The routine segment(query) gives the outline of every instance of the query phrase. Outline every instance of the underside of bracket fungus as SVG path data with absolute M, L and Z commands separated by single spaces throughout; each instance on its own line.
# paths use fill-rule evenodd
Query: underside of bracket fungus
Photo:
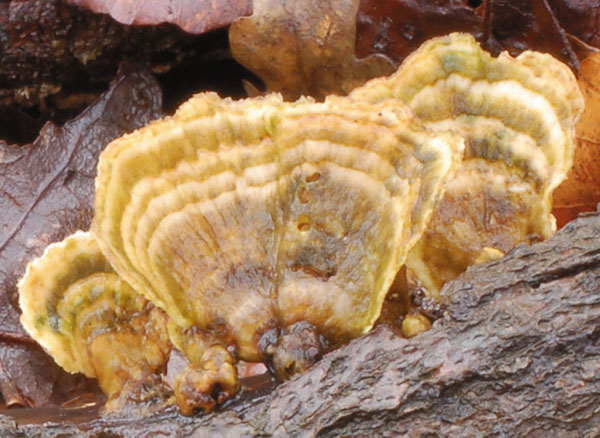
M 92 230 L 114 268 L 127 282 L 168 313 L 174 326 L 172 341 L 195 363 L 223 364 L 225 379 L 214 382 L 231 389 L 233 379 L 227 352 L 214 344 L 230 348 L 239 359 L 262 362 L 270 357 L 280 377 L 309 366 L 328 345 L 335 345 L 369 331 L 379 315 L 386 292 L 414 242 L 420 237 L 446 182 L 462 155 L 463 143 L 461 137 L 446 133 L 433 134 L 422 128 L 407 109 L 392 102 L 376 105 L 331 96 L 323 104 L 307 99 L 285 104 L 278 95 L 232 102 L 211 93 L 196 96 L 183 105 L 173 117 L 152 124 L 109 145 L 100 158 L 96 188 L 95 215 Z M 200 375 L 196 386 L 206 393 L 206 381 Z M 199 401 L 199 407 L 211 408 Z
M 48 247 L 42 256 L 29 263 L 25 274 L 19 284 L 20 304 L 22 311 L 21 322 L 31 336 L 46 349 L 61 367 L 72 373 L 79 372 L 93 378 L 97 378 L 102 389 L 109 397 L 109 406 L 118 407 L 131 400 L 136 402 L 160 395 L 158 373 L 165 367 L 170 347 L 164 314 L 136 292 L 115 273 L 99 248 L 95 239 L 89 232 L 77 232 L 64 240 Z
M 574 76 L 568 67 L 549 55 L 527 51 L 515 58 L 505 53 L 496 58 L 483 51 L 471 35 L 457 33 L 428 41 L 406 59 L 398 71 L 388 78 L 373 80 L 351 94 L 351 98 L 373 102 L 397 101 L 408 105 L 429 129 L 456 132 L 465 138 L 465 161 L 447 185 L 445 195 L 438 206 L 424 235 L 410 253 L 407 260 L 407 274 L 409 285 L 437 298 L 444 283 L 455 278 L 470 265 L 498 257 L 519 243 L 528 243 L 548 237 L 555 231 L 555 222 L 551 212 L 552 191 L 564 180 L 573 160 L 575 122 L 583 108 L 583 99 Z

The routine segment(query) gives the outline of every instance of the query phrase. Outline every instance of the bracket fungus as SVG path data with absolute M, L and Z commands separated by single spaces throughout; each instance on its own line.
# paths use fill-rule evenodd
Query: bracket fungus
M 71 373 L 80 372 L 89 377 L 98 379 L 100 387 L 109 398 L 107 408 L 115 408 L 131 401 L 138 402 L 161 395 L 159 372 L 166 366 L 170 348 L 165 315 L 135 291 L 116 274 L 100 250 L 94 237 L 88 232 L 79 231 L 60 242 L 48 246 L 42 256 L 29 263 L 25 275 L 18 284 L 20 304 L 22 311 L 21 322 L 30 335 L 51 354 L 57 364 Z
M 90 357 L 97 357 L 95 342 L 122 342 L 103 333 L 134 333 L 135 367 L 156 372 L 163 364 L 161 355 L 169 349 L 163 335 L 191 361 L 175 381 L 175 400 L 184 414 L 213 409 L 237 391 L 236 360 L 263 361 L 282 379 L 311 366 L 326 350 L 369 331 L 380 315 L 385 296 L 405 262 L 409 278 L 437 299 L 441 285 L 472 264 L 499 256 L 516 244 L 546 237 L 555 230 L 550 208 L 552 190 L 564 179 L 573 158 L 573 125 L 582 107 L 581 96 L 570 70 L 548 55 L 526 52 L 515 59 L 505 54 L 496 59 L 482 50 L 470 35 L 454 34 L 427 42 L 390 77 L 373 80 L 345 97 L 329 96 L 321 104 L 307 97 L 288 104 L 278 95 L 235 101 L 204 92 L 188 100 L 174 115 L 113 141 L 100 156 L 96 181 L 95 213 L 90 234 L 79 234 L 49 248 L 40 260 L 32 262 L 20 286 L 24 325 L 64 368 L 98 376 L 110 396 L 112 378 L 95 369 Z M 139 318 L 154 318 L 146 299 L 166 313 L 169 324 L 159 317 L 140 331 L 119 318 L 115 308 L 139 312 Z M 431 325 L 426 316 L 411 312 L 402 328 L 412 336 Z M 44 264 L 52 267 L 46 280 L 40 281 L 39 269 Z M 103 328 L 98 332 L 86 323 L 95 317 Z M 150 347 L 138 353 L 138 333 Z M 44 295 L 37 303 L 35 293 Z
M 575 77 L 568 67 L 548 54 L 526 51 L 514 59 L 506 52 L 496 58 L 483 50 L 472 35 L 456 33 L 428 41 L 406 59 L 397 72 L 387 78 L 375 79 L 350 94 L 353 99 L 375 102 L 395 101 L 409 106 L 429 129 L 458 132 L 465 140 L 465 156 L 462 164 L 445 188 L 445 194 L 423 236 L 409 254 L 406 265 L 409 284 L 439 300 L 442 284 L 455 278 L 469 266 L 501 255 L 520 243 L 529 243 L 549 237 L 555 230 L 555 220 L 551 213 L 552 192 L 565 178 L 573 160 L 575 123 L 583 109 L 583 100 Z
M 375 105 L 331 96 L 322 104 L 306 98 L 287 104 L 277 95 L 232 102 L 209 92 L 190 99 L 173 116 L 112 142 L 100 157 L 96 187 L 95 217 L 91 228 L 118 274 L 170 316 L 174 343 L 193 362 L 187 370 L 198 378 L 181 378 L 180 392 L 193 393 L 190 384 L 197 387 L 198 403 L 179 403 L 185 413 L 197 407 L 212 409 L 214 385 L 228 389 L 217 397 L 222 401 L 235 387 L 231 354 L 246 361 L 269 361 L 281 377 L 306 368 L 322 354 L 325 344 L 334 345 L 367 332 L 377 319 L 386 293 L 409 249 L 421 235 L 449 177 L 462 156 L 463 142 L 457 135 L 425 131 L 406 109 L 394 103 Z M 205 375 L 210 371 L 215 378 L 208 386 Z

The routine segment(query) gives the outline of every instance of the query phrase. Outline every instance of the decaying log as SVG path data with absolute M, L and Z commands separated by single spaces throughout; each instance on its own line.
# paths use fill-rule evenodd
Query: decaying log
M 401 436 L 422 437 L 447 436 L 476 437 L 512 436 L 543 437 L 588 437 L 600 435 L 600 212 L 573 221 L 549 241 L 530 247 L 520 246 L 501 260 L 472 268 L 444 289 L 447 307 L 443 318 L 429 331 L 409 340 L 398 337 L 389 329 L 382 327 L 326 356 L 307 372 L 265 394 L 246 395 L 210 415 L 200 415 L 191 419 L 178 416 L 173 409 L 137 418 L 120 415 L 92 420 L 77 418 L 34 425 L 8 417 L 0 417 L 2 437 L 54 437 L 76 435 L 86 437 L 222 436 L 267 437 Z
M 176 102 L 173 109 L 177 106 L 182 93 L 187 97 L 196 89 L 223 88 L 223 77 L 244 77 L 242 68 L 232 61 L 229 53 L 226 29 L 202 35 L 190 35 L 174 25 L 165 24 L 158 26 L 126 26 L 103 14 L 97 14 L 69 4 L 62 0 L 0 0 L 0 119 L 0 138 L 11 143 L 24 143 L 34 140 L 41 125 L 50 119 L 59 124 L 72 118 L 97 99 L 115 77 L 120 63 L 129 60 L 144 65 L 158 75 Z M 224 85 L 242 90 L 242 83 L 238 80 Z M 213 75 L 219 78 L 216 85 Z M 219 89 L 226 94 L 229 89 Z M 187 88 L 182 90 L 182 82 Z

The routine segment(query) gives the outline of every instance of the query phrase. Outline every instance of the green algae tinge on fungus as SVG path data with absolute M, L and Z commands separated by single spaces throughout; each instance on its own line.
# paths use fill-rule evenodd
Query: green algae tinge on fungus
M 100 156 L 91 234 L 80 233 L 50 247 L 41 258 L 31 263 L 20 285 L 24 327 L 67 369 L 98 377 L 104 390 L 115 400 L 128 383 L 111 375 L 100 351 L 130 345 L 136 359 L 126 376 L 157 376 L 171 342 L 190 362 L 175 381 L 175 400 L 184 414 L 213 409 L 237 392 L 235 361 L 265 361 L 281 380 L 308 368 L 327 350 L 369 331 L 381 313 L 384 298 L 405 262 L 409 285 L 439 299 L 441 286 L 471 264 L 497 257 L 518 243 L 547 237 L 555 229 L 550 207 L 552 190 L 564 179 L 573 158 L 573 125 L 581 110 L 581 96 L 570 70 L 549 56 L 527 51 L 515 59 L 505 54 L 493 59 L 467 34 L 454 34 L 424 43 L 391 77 L 372 80 L 346 97 L 330 96 L 320 103 L 306 97 L 288 104 L 278 95 L 235 101 L 209 93 L 195 95 L 171 116 L 113 141 Z M 429 320 L 415 313 L 406 328 L 413 335 L 429 326 Z
M 405 259 L 408 250 L 420 236 L 449 176 L 462 157 L 462 138 L 450 133 L 433 133 L 423 128 L 407 109 L 392 102 L 377 105 L 331 96 L 322 104 L 306 98 L 287 104 L 278 95 L 234 101 L 210 93 L 194 96 L 172 116 L 109 144 L 99 161 L 93 231 L 111 263 L 121 277 L 167 313 L 178 329 L 172 341 L 184 352 L 202 362 L 203 353 L 190 353 L 217 344 L 229 346 L 241 360 L 262 361 L 272 356 L 277 370 L 279 361 L 296 362 L 271 344 L 283 345 L 287 332 L 295 323 L 307 323 L 332 346 L 367 332 L 378 318 L 386 292 Z
M 473 264 L 504 253 L 520 243 L 528 243 L 548 237 L 555 231 L 555 220 L 551 213 L 552 192 L 565 178 L 573 162 L 575 123 L 583 109 L 583 99 L 575 77 L 569 68 L 548 54 L 526 51 L 514 59 L 505 52 L 495 58 L 483 50 L 471 35 L 456 33 L 428 41 L 406 59 L 396 73 L 387 78 L 373 80 L 350 94 L 353 99 L 371 102 L 395 101 L 409 106 L 429 129 L 456 132 L 465 139 L 465 158 L 455 175 L 446 185 L 445 194 L 423 236 L 410 253 L 407 260 L 407 276 L 412 288 L 422 288 L 429 295 L 439 299 L 441 287 Z
M 120 404 L 120 397 L 131 397 L 135 391 L 141 392 L 147 383 L 158 384 L 158 373 L 164 369 L 170 349 L 165 318 L 164 314 L 136 292 L 116 274 L 100 250 L 95 238 L 88 232 L 79 231 L 60 242 L 48 246 L 43 255 L 28 264 L 25 275 L 18 284 L 20 304 L 22 311 L 21 322 L 27 331 L 54 359 L 64 369 L 72 373 L 80 372 L 91 378 L 97 378 L 102 389 L 109 397 L 109 403 Z

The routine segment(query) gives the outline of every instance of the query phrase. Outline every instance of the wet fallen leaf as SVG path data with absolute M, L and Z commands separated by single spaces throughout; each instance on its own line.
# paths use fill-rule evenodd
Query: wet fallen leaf
M 287 99 L 294 99 L 304 94 L 320 98 L 330 94 L 344 94 L 373 77 L 390 74 L 395 68 L 387 57 L 377 54 L 359 60 L 354 53 L 356 30 L 356 16 L 359 0 L 337 0 L 314 2 L 287 2 L 283 0 L 254 0 L 254 15 L 236 20 L 230 27 L 230 43 L 232 54 L 239 62 L 259 76 L 266 84 L 267 91 L 281 92 Z
M 549 52 L 576 70 L 578 66 L 578 61 L 567 39 L 567 34 L 555 12 L 554 4 L 559 3 L 565 11 L 570 13 L 564 18 L 572 28 L 580 29 L 577 25 L 577 19 L 597 28 L 597 19 L 593 21 L 593 14 L 583 15 L 577 11 L 582 9 L 583 2 L 575 0 L 440 0 L 433 2 L 426 2 L 415 0 L 362 0 L 357 19 L 357 55 L 364 56 L 374 53 L 385 53 L 398 63 L 427 39 L 454 31 L 462 31 L 474 34 L 486 50 L 497 54 L 503 50 L 508 50 L 513 56 L 527 49 Z
M 171 23 L 180 27 L 188 33 L 199 34 L 228 25 L 237 18 L 252 13 L 252 0 L 221 0 L 217 1 L 211 0 L 171 0 L 167 1 L 151 0 L 136 1 L 126 0 L 68 0 L 69 3 L 88 8 L 97 13 L 107 13 L 118 22 L 128 25 L 155 25 L 163 23 Z
M 576 37 L 585 43 L 592 46 L 600 47 L 600 0 L 551 0 L 550 3 L 557 19 L 567 33 Z
M 596 52 L 581 62 L 578 80 L 586 102 L 586 107 L 576 127 L 577 141 L 573 167 L 567 179 L 554 193 L 554 212 L 559 226 L 563 225 L 576 217 L 580 212 L 596 210 L 596 206 L 600 201 L 600 52 Z
M 0 299 L 0 379 L 3 383 L 0 390 L 6 403 L 27 404 L 34 406 L 48 402 L 53 394 L 58 373 L 50 359 L 45 357 L 36 345 L 32 344 L 20 325 L 16 292 L 16 282 L 23 273 L 27 262 L 40 254 L 49 243 L 61 240 L 76 230 L 89 228 L 92 212 L 94 183 L 98 154 L 109 141 L 160 116 L 161 94 L 159 86 L 150 74 L 140 69 L 130 67 L 124 69 L 105 94 L 75 119 L 60 127 L 50 123 L 46 124 L 33 144 L 22 146 L 9 145 L 0 142 Z

